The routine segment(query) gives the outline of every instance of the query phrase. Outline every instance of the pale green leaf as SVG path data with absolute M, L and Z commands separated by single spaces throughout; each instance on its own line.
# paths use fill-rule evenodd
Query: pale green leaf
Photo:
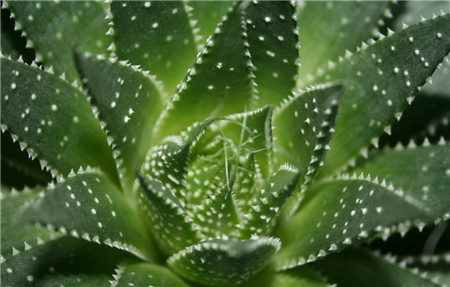
M 450 186 L 450 145 L 444 144 L 440 146 L 433 145 L 418 147 L 409 147 L 393 149 L 387 149 L 371 153 L 369 159 L 362 167 L 357 169 L 357 172 L 363 172 L 372 176 L 386 179 L 388 181 L 393 183 L 395 187 L 404 191 L 405 195 L 418 206 L 432 216 L 437 218 L 446 213 L 450 219 L 450 198 L 448 189 Z
M 177 133 L 183 128 L 197 121 L 201 121 L 208 117 L 221 116 L 243 111 L 245 107 L 250 105 L 252 85 L 250 74 L 249 58 L 242 34 L 244 32 L 241 21 L 241 10 L 236 5 L 224 18 L 215 33 L 209 40 L 197 59 L 195 65 L 189 70 L 185 79 L 160 118 L 156 138 L 160 138 Z
M 157 77 L 162 82 L 166 92 L 172 94 L 176 89 L 177 84 L 183 80 L 187 70 L 194 63 L 196 52 L 196 45 L 184 4 L 180 1 L 115 1 L 111 2 L 112 25 L 110 33 L 114 35 L 115 52 L 120 59 L 129 60 L 132 64 L 139 65 Z
M 327 70 L 329 64 L 337 61 L 339 56 L 343 56 L 346 51 L 355 52 L 357 47 L 361 42 L 369 39 L 372 34 L 376 29 L 378 22 L 382 17 L 388 6 L 389 1 L 305 1 L 304 6 L 299 9 L 298 23 L 300 30 L 300 36 L 301 48 L 299 49 L 301 58 L 300 79 L 302 86 L 311 83 L 317 75 Z
M 136 67 L 126 63 L 107 59 L 103 56 L 93 56 L 86 53 L 78 55 L 79 67 L 91 95 L 93 104 L 98 110 L 98 116 L 108 137 L 108 142 L 112 148 L 123 186 L 124 190 L 131 191 L 135 176 L 135 172 L 142 162 L 149 148 L 152 130 L 163 105 L 160 91 L 153 78 Z
M 68 178 L 60 180 L 55 186 L 51 185 L 36 203 L 25 214 L 30 221 L 43 224 L 64 234 L 127 251 L 141 258 L 152 260 L 154 256 L 150 238 L 143 223 L 136 211 L 128 202 L 122 193 L 104 176 L 100 173 L 95 171 L 81 171 L 76 174 L 71 174 Z
M 42 61 L 46 66 L 53 66 L 53 68 L 58 75 L 64 73 L 69 81 L 80 80 L 75 65 L 73 54 L 74 48 L 79 47 L 86 51 L 90 51 L 96 53 L 104 53 L 111 40 L 105 34 L 108 29 L 103 6 L 99 2 L 91 1 L 62 1 L 58 2 L 46 1 L 7 1 L 7 5 L 12 12 L 16 21 L 26 33 L 29 43 L 37 52 L 36 61 Z
M 21 147 L 26 149 L 32 158 L 38 157 L 42 166 L 47 168 L 54 174 L 61 174 L 66 175 L 73 169 L 89 166 L 98 166 L 113 179 L 116 173 L 110 149 L 107 145 L 106 138 L 92 112 L 86 97 L 82 92 L 51 73 L 43 71 L 36 67 L 2 58 L 1 95 L 2 114 L 1 121 L 3 130 L 7 129 L 15 140 L 19 140 Z
M 328 174 L 345 165 L 368 147 L 372 141 L 380 136 L 386 128 L 390 126 L 395 119 L 400 117 L 402 112 L 414 98 L 418 88 L 422 86 L 442 60 L 450 52 L 450 15 L 443 15 L 404 29 L 373 44 L 350 57 L 345 58 L 335 69 L 325 76 L 325 79 L 332 79 L 341 80 L 344 85 L 345 91 L 339 105 L 339 113 L 336 120 L 336 132 L 330 142 L 331 149 L 327 154 L 323 174 Z
M 137 263 L 133 264 L 129 264 L 119 265 L 116 271 L 115 280 L 111 282 L 111 286 L 116 287 L 142 286 L 165 287 L 187 287 L 189 286 L 180 279 L 175 275 L 168 269 L 164 267 L 157 265 L 146 263 Z
M 260 107 L 269 104 L 277 105 L 284 99 L 288 97 L 295 86 L 297 71 L 299 65 L 298 42 L 298 33 L 294 3 L 293 1 L 254 1 L 249 3 L 244 12 L 244 17 L 246 24 L 246 38 L 253 66 L 254 80 L 257 87 L 257 91 L 252 102 L 252 107 Z
M 231 6 L 235 5 L 235 1 L 201 1 L 189 0 L 185 1 L 186 9 L 190 20 L 197 45 L 197 49 L 200 50 L 204 45 L 208 37 L 213 34 L 216 27 Z
M 234 240 L 214 239 L 208 240 L 189 247 L 170 257 L 167 262 L 172 269 L 179 274 L 184 277 L 195 282 L 212 286 L 229 286 L 236 285 L 244 281 L 262 269 L 269 259 L 280 247 L 280 243 L 277 239 L 271 238 L 258 238 L 256 239 L 238 241 Z
M 396 287 L 419 286 L 431 286 L 435 287 L 440 286 L 417 272 L 405 268 L 395 262 L 395 259 L 374 254 L 368 250 L 360 249 L 351 249 L 351 250 L 330 256 L 313 264 L 313 267 L 318 269 L 323 275 L 327 277 L 329 282 L 337 284 L 344 287 L 358 286 L 379 287 L 377 286 Z

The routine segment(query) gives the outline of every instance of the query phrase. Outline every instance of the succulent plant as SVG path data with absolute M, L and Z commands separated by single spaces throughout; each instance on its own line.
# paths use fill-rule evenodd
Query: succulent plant
M 104 3 L 84 1 L 3 1 L 1 78 L 2 175 L 1 270 L 2 286 L 329 286 L 436 286 L 449 283 L 450 232 L 446 226 L 450 217 L 450 151 L 449 140 L 450 90 L 449 83 L 450 17 L 447 2 L 391 2 L 185 1 L 108 1 Z

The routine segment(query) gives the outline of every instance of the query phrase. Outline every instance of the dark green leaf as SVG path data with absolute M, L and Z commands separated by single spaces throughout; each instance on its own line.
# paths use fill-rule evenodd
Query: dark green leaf
M 299 15 L 300 41 L 301 43 L 300 54 L 302 65 L 300 69 L 300 80 L 303 86 L 312 82 L 317 75 L 322 73 L 327 69 L 329 64 L 337 61 L 339 56 L 344 55 L 345 51 L 355 52 L 356 48 L 361 42 L 369 39 L 371 35 L 376 29 L 378 22 L 382 17 L 383 13 L 387 13 L 388 1 L 306 1 L 303 7 L 300 8 Z
M 26 186 L 33 187 L 38 184 L 43 185 L 47 184 L 51 179 L 51 174 L 42 170 L 37 159 L 31 160 L 26 151 L 21 151 L 20 146 L 18 142 L 14 143 L 8 131 L 1 133 L 1 176 L 2 184 L 5 185 L 11 186 L 17 189 L 22 189 Z
M 90 93 L 93 97 L 92 102 L 98 109 L 98 116 L 108 137 L 108 142 L 112 147 L 124 190 L 131 191 L 135 177 L 135 173 L 143 160 L 150 145 L 151 132 L 163 105 L 158 84 L 155 84 L 154 77 L 149 76 L 138 68 L 129 64 L 106 59 L 102 56 L 95 56 L 85 53 L 78 56 L 80 69 Z
M 109 32 L 114 35 L 115 51 L 120 59 L 125 59 L 136 65 L 141 65 L 143 69 L 148 71 L 162 81 L 166 92 L 172 94 L 185 75 L 187 70 L 195 60 L 196 48 L 191 26 L 184 5 L 182 1 L 115 1 L 111 3 L 112 21 L 113 25 Z
M 295 86 L 297 73 L 297 69 L 300 64 L 298 50 L 298 33 L 294 3 L 294 1 L 254 1 L 249 3 L 244 12 L 244 18 L 246 22 L 246 31 L 245 35 L 248 42 L 248 47 L 251 57 L 251 62 L 254 66 L 254 80 L 257 87 L 257 92 L 252 102 L 252 107 L 260 107 L 269 104 L 277 105 L 284 99 L 288 97 Z
M 442 144 L 441 146 L 433 145 L 418 147 L 411 147 L 392 149 L 387 149 L 374 152 L 370 156 L 368 161 L 362 167 L 357 169 L 358 172 L 363 172 L 372 176 L 386 179 L 388 181 L 393 183 L 396 188 L 404 190 L 409 199 L 424 210 L 430 215 L 434 217 L 439 217 L 446 213 L 450 219 L 450 198 L 448 189 L 450 186 L 450 144 Z
M 145 227 L 137 213 L 117 187 L 100 173 L 95 171 L 79 171 L 77 175 L 72 174 L 66 179 L 61 180 L 55 185 L 49 187 L 36 204 L 31 207 L 26 214 L 30 221 L 44 224 L 64 234 L 127 251 L 141 258 L 149 260 L 154 259 L 154 253 L 151 246 L 151 241 Z
M 391 125 L 395 118 L 400 119 L 402 112 L 414 98 L 418 88 L 422 86 L 442 60 L 450 52 L 450 15 L 443 15 L 407 28 L 383 39 L 347 58 L 325 77 L 325 79 L 341 79 L 344 85 L 345 93 L 339 105 L 339 114 L 336 120 L 336 132 L 330 142 L 331 149 L 326 158 L 323 174 L 328 174 L 347 164 L 382 134 L 383 130 Z
M 393 287 L 422 286 L 431 286 L 435 287 L 440 286 L 417 272 L 407 269 L 403 266 L 396 263 L 394 259 L 387 257 L 376 255 L 366 250 L 355 250 L 353 249 L 339 254 L 332 255 L 322 260 L 316 262 L 313 266 L 319 270 L 323 275 L 327 277 L 330 283 L 335 283 L 342 287 L 359 286 L 372 286 L 376 287 L 380 286 Z
M 294 287 L 329 287 L 330 285 L 326 283 L 325 278 L 320 274 L 311 268 L 307 266 L 303 266 L 291 270 L 280 272 L 275 272 L 267 270 L 262 271 L 246 282 L 241 286 L 246 287 Z
M 93 114 L 84 94 L 74 87 L 68 84 L 51 73 L 43 71 L 36 67 L 29 66 L 21 63 L 2 58 L 1 95 L 2 114 L 1 121 L 3 130 L 8 129 L 14 140 L 18 140 L 22 148 L 26 148 L 32 159 L 38 157 L 42 166 L 51 171 L 53 175 L 60 174 L 67 175 L 71 170 L 90 165 L 101 167 L 111 178 L 115 178 L 116 173 L 110 149 L 107 145 L 106 138 Z
M 280 243 L 277 239 L 271 238 L 260 238 L 240 241 L 217 239 L 208 240 L 189 247 L 170 257 L 167 261 L 170 267 L 179 274 L 188 279 L 198 283 L 214 286 L 225 286 L 236 285 L 242 282 L 262 269 L 269 259 L 280 247 Z
M 74 80 L 79 80 L 78 74 L 74 63 L 73 52 L 74 48 L 79 47 L 86 51 L 90 51 L 96 53 L 104 53 L 111 40 L 105 34 L 108 28 L 105 19 L 106 15 L 102 6 L 99 2 L 85 1 L 62 1 L 58 2 L 46 1 L 7 1 L 6 3 L 11 10 L 17 23 L 24 30 L 29 41 L 29 45 L 35 48 L 36 52 L 36 61 L 42 61 L 47 66 L 53 66 L 53 68 L 58 75 L 64 73 L 70 82 Z
M 323 181 L 310 187 L 303 202 L 303 206 L 296 215 L 286 220 L 280 230 L 279 234 L 283 244 L 283 248 L 276 256 L 276 264 L 279 269 L 291 268 L 295 266 L 304 264 L 325 256 L 329 253 L 341 250 L 350 245 L 370 237 L 381 236 L 385 238 L 395 232 L 404 232 L 416 226 L 422 226 L 435 220 L 437 215 L 428 211 L 430 206 L 419 205 L 401 190 L 383 181 L 380 184 L 378 178 L 374 179 L 368 177 L 344 176 L 334 180 Z M 445 216 L 441 212 L 440 217 Z
M 236 5 L 233 10 L 228 13 L 212 38 L 207 42 L 206 47 L 197 58 L 196 63 L 189 71 L 186 78 L 179 88 L 161 117 L 156 136 L 158 138 L 177 133 L 183 128 L 197 121 L 213 116 L 221 116 L 243 111 L 245 107 L 250 105 L 252 85 L 250 74 L 250 66 L 248 51 L 244 43 L 240 9 Z
M 187 287 L 189 286 L 180 279 L 170 271 L 166 268 L 161 266 L 145 263 L 139 263 L 135 264 L 120 265 L 116 271 L 118 272 L 114 276 L 115 280 L 111 282 L 111 286 L 116 287 L 143 286 L 166 287 Z

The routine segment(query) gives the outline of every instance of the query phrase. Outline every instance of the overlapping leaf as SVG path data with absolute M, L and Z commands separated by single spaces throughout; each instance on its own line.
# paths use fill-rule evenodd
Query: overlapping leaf
M 139 65 L 145 70 L 149 71 L 162 81 L 166 92 L 171 95 L 175 90 L 177 85 L 184 77 L 187 70 L 195 60 L 196 50 L 196 45 L 188 17 L 182 1 L 115 1 L 111 3 L 112 22 L 113 26 L 109 32 L 114 35 L 115 52 L 120 59 L 129 60 L 132 64 Z
M 135 173 L 142 161 L 150 145 L 152 129 L 162 108 L 161 92 L 152 78 L 134 66 L 127 63 L 115 62 L 106 59 L 102 56 L 93 56 L 87 53 L 78 55 L 78 61 L 81 73 L 86 80 L 89 91 L 93 98 L 92 102 L 98 109 L 98 115 L 108 136 L 108 142 L 112 147 L 124 189 L 131 190 L 135 177 Z
M 337 284 L 340 286 L 390 286 L 394 287 L 401 286 L 440 286 L 424 276 L 397 264 L 393 258 L 383 257 L 372 253 L 367 250 L 357 250 L 353 249 L 342 253 L 330 256 L 323 260 L 319 261 L 313 265 L 316 268 L 327 277 L 329 282 Z
M 245 107 L 250 105 L 252 85 L 248 54 L 242 34 L 243 30 L 241 18 L 241 11 L 236 4 L 231 11 L 226 15 L 213 36 L 208 41 L 205 48 L 198 57 L 194 66 L 189 70 L 188 74 L 169 104 L 167 109 L 162 115 L 157 131 L 157 139 L 165 136 L 178 133 L 183 127 L 212 116 L 221 116 L 243 111 Z M 179 126 L 180 121 L 183 125 Z
M 149 260 L 154 258 L 151 242 L 144 225 L 135 210 L 131 207 L 122 193 L 109 180 L 99 173 L 94 171 L 87 171 L 74 174 L 54 186 L 50 186 L 40 200 L 26 212 L 30 221 L 44 224 L 64 234 L 127 251 L 139 257 Z
M 298 33 L 294 3 L 289 1 L 274 2 L 272 1 L 254 1 L 249 3 L 244 12 L 244 17 L 246 24 L 246 31 L 245 35 L 251 57 L 257 89 L 252 104 L 255 107 L 259 107 L 269 104 L 277 105 L 290 94 L 295 85 L 297 70 L 299 63 L 298 46 Z
M 166 268 L 156 265 L 145 263 L 138 263 L 134 264 L 119 265 L 117 272 L 114 276 L 115 281 L 111 281 L 111 287 L 145 286 L 168 287 L 187 287 L 189 286 L 180 279 Z
M 331 149 L 326 157 L 323 175 L 334 171 L 349 162 L 369 145 L 371 141 L 379 137 L 385 128 L 391 125 L 395 118 L 400 118 L 402 112 L 413 99 L 418 87 L 422 86 L 435 69 L 450 50 L 450 15 L 443 15 L 407 28 L 379 41 L 346 59 L 324 78 L 340 80 L 344 83 L 345 93 L 339 105 L 339 114 L 336 120 L 336 132 L 330 142 Z
M 316 77 L 326 71 L 330 65 L 337 61 L 339 56 L 343 55 L 346 51 L 355 52 L 356 48 L 362 41 L 366 41 L 376 29 L 379 20 L 387 10 L 388 1 L 367 2 L 347 1 L 306 1 L 304 6 L 299 8 L 298 24 L 301 31 L 300 36 L 301 48 L 299 49 L 301 58 L 302 65 L 300 71 L 300 82 L 302 87 L 313 82 Z
M 73 48 L 78 47 L 86 51 L 90 51 L 96 53 L 104 53 L 111 40 L 105 34 L 108 28 L 105 19 L 104 7 L 98 2 L 84 1 L 62 1 L 58 2 L 46 1 L 6 1 L 7 5 L 14 15 L 16 25 L 24 30 L 29 41 L 28 45 L 35 48 L 37 52 L 37 61 L 42 61 L 47 66 L 52 66 L 57 74 L 65 73 L 68 80 L 71 82 L 79 79 L 73 56 Z
M 325 278 L 320 274 L 313 269 L 307 266 L 303 266 L 295 269 L 281 272 L 270 272 L 268 269 L 260 273 L 243 284 L 241 286 L 250 287 L 258 287 L 262 286 L 269 287 L 290 287 L 294 286 L 299 287 L 321 287 L 330 286 L 326 282 Z
M 314 261 L 319 258 L 325 256 L 329 253 L 344 249 L 346 245 L 354 244 L 369 237 L 382 235 L 387 237 L 394 232 L 405 232 L 416 225 L 423 225 L 435 221 L 437 213 L 428 211 L 433 207 L 425 203 L 420 205 L 410 198 L 409 194 L 385 182 L 374 179 L 352 176 L 316 184 L 309 189 L 303 206 L 296 215 L 285 222 L 280 232 L 280 236 L 285 248 L 277 254 L 276 266 L 280 269 L 288 268 Z M 443 217 L 445 213 L 440 212 L 439 216 Z
M 232 284 L 239 284 L 263 268 L 273 253 L 279 249 L 281 243 L 276 239 L 268 238 L 253 239 L 240 241 L 232 240 L 212 239 L 189 247 L 170 257 L 167 261 L 171 268 L 184 277 L 193 281 L 214 286 L 229 286 Z
M 22 148 L 26 148 L 32 158 L 38 157 L 42 166 L 48 168 L 54 175 L 59 173 L 66 175 L 73 169 L 90 165 L 101 167 L 111 178 L 115 178 L 115 171 L 110 150 L 106 142 L 106 138 L 92 112 L 85 95 L 76 88 L 68 84 L 51 73 L 43 71 L 36 67 L 32 67 L 25 64 L 2 58 L 1 62 L 2 66 L 1 93 L 2 114 L 1 121 L 3 130 L 7 129 L 11 134 L 14 140 L 18 140 Z

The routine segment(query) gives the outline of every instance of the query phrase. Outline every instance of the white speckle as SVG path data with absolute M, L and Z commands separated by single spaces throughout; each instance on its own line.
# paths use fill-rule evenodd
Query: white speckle
M 16 83 L 12 83 L 11 85 L 11 89 L 15 90 L 17 87 Z
M 374 85 L 372 89 L 374 90 L 372 91 L 378 91 L 378 86 L 376 85 Z
M 208 88 L 210 90 L 214 89 L 214 86 L 213 85 L 209 85 Z
M 113 217 L 116 217 L 116 215 L 115 211 L 112 211 L 111 213 Z
M 276 38 L 280 41 L 284 41 L 284 37 L 282 37 L 281 35 Z
M 13 269 L 9 268 L 6 269 L 7 273 L 12 273 L 13 271 Z
M 271 22 L 271 18 L 269 17 L 265 17 L 264 20 L 266 23 L 270 23 Z
M 127 116 L 124 117 L 124 122 L 126 123 L 131 119 Z
M 392 106 L 393 102 L 392 104 L 392 100 L 388 100 L 387 103 L 388 106 Z
M 410 43 L 411 41 L 411 44 L 414 40 L 414 39 L 411 35 L 408 39 Z
M 393 46 L 391 46 L 391 51 L 395 51 L 395 47 Z
M 76 116 L 74 116 L 73 119 L 74 123 L 78 123 L 79 122 L 79 118 Z
M 159 24 L 160 23 L 156 22 L 152 24 L 152 28 L 156 29 L 159 25 Z
M 110 105 L 111 107 L 112 108 L 116 107 L 116 103 L 114 100 L 113 103 L 112 101 Z
M 261 41 L 264 41 L 265 40 L 264 36 L 260 35 L 262 36 L 260 36 L 257 38 Z
M 96 209 L 91 209 L 91 213 L 94 214 L 96 214 L 96 212 L 97 214 Z
M 147 1 L 147 3 L 146 1 L 144 5 L 147 9 L 148 8 L 151 6 L 151 3 Z
M 31 275 L 29 275 L 28 274 L 27 279 L 29 282 L 33 282 L 34 281 L 34 277 Z
M 415 55 L 419 55 L 420 53 L 421 52 L 417 49 L 414 50 Z
M 436 34 L 437 38 L 441 39 L 442 38 L 442 34 L 439 32 Z
M 131 18 L 131 21 L 135 21 L 136 20 L 136 16 L 134 14 Z
M 35 96 L 37 95 L 33 93 L 31 96 L 31 99 L 34 100 L 38 97 Z
M 52 111 L 57 111 L 57 106 L 56 105 L 52 105 L 51 107 Z
M 59 40 L 63 39 L 62 38 L 62 33 L 61 32 L 57 32 L 56 34 L 56 38 Z
M 394 68 L 394 73 L 398 73 L 399 72 L 399 68 L 397 67 Z
M 101 229 L 103 226 L 101 222 L 98 222 L 98 225 Z
M 275 53 L 269 50 L 268 51 L 267 49 L 266 54 L 271 57 L 275 57 Z
M 221 69 L 223 65 L 222 62 L 218 62 L 216 66 L 218 69 Z
M 407 87 L 410 87 L 411 85 L 410 81 L 406 81 L 406 83 L 405 83 Z

